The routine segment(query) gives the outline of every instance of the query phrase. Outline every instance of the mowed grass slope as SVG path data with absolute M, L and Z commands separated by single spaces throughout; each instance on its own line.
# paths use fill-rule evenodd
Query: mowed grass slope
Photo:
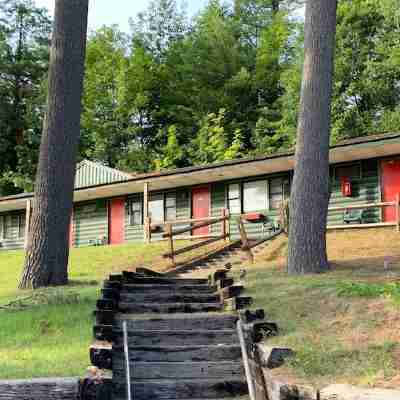
M 254 307 L 264 308 L 271 320 L 277 321 L 281 329 L 280 336 L 265 341 L 271 344 L 290 347 L 296 351 L 296 356 L 286 366 L 274 371 L 278 375 L 282 375 L 298 382 L 315 384 L 319 386 L 330 383 L 351 383 L 361 385 L 400 388 L 400 234 L 391 229 L 368 230 L 361 231 L 331 232 L 328 236 L 328 247 L 332 270 L 328 273 L 297 277 L 287 276 L 285 269 L 287 238 L 281 237 L 272 242 L 268 249 L 256 257 L 256 265 L 249 267 L 245 282 L 246 294 L 253 296 L 255 300 Z M 390 258 L 389 269 L 385 271 L 383 267 L 385 256 Z
M 70 283 L 67 287 L 52 288 L 34 291 L 18 291 L 17 286 L 24 259 L 24 251 L 14 251 L 0 252 L 0 379 L 58 376 L 82 376 L 89 364 L 88 348 L 92 340 L 93 312 L 102 282 L 109 273 L 134 268 L 141 265 L 148 265 L 155 269 L 163 270 L 168 266 L 167 261 L 160 256 L 168 249 L 166 241 L 147 245 L 137 243 L 118 246 L 92 247 L 72 249 L 69 270 Z M 192 252 L 188 257 L 197 255 Z M 186 244 L 182 241 L 178 247 Z

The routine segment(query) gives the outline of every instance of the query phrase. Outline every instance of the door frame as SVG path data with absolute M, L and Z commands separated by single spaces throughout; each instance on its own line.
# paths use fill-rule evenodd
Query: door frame
M 193 210 L 194 210 L 193 203 L 193 190 L 204 188 L 208 189 L 209 198 L 208 211 L 208 217 L 210 218 L 212 214 L 212 210 L 211 205 L 212 207 L 211 189 L 212 185 L 210 184 L 211 183 L 207 184 L 192 186 L 190 190 L 190 205 L 191 211 L 190 216 L 191 214 L 191 219 L 194 219 Z M 211 231 L 210 226 L 205 227 L 208 229 L 208 233 L 209 235 Z M 191 234 L 191 236 L 194 236 L 193 231 L 192 229 Z

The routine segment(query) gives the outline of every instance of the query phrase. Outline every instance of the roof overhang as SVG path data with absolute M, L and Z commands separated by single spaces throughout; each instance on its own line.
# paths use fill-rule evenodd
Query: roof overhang
M 149 185 L 149 191 L 167 190 L 180 187 L 200 185 L 221 181 L 252 177 L 268 174 L 293 170 L 295 165 L 293 152 L 269 156 L 258 157 L 251 159 L 241 159 L 212 164 L 138 176 L 126 181 L 78 189 L 74 193 L 74 202 L 81 202 L 104 198 L 118 197 L 136 193 L 142 193 L 146 181 Z M 400 154 L 400 134 L 386 139 L 364 141 L 340 144 L 331 148 L 330 153 L 330 163 L 333 164 L 380 157 L 388 157 Z M 25 209 L 27 200 L 32 198 L 32 194 L 24 194 L 0 199 L 0 212 Z

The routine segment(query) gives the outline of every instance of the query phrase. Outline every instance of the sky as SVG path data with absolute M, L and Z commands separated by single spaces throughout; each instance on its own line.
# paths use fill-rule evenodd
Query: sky
M 89 29 L 96 29 L 104 25 L 118 24 L 122 30 L 129 31 L 129 18 L 134 17 L 137 13 L 146 9 L 150 2 L 150 0 L 89 0 Z M 189 15 L 195 15 L 207 2 L 207 0 L 186 0 L 187 8 Z M 54 0 L 34 0 L 38 6 L 48 8 L 51 14 L 54 12 Z

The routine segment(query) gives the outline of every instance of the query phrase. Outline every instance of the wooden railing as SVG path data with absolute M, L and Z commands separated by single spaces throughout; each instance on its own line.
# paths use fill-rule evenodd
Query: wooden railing
M 353 204 L 345 206 L 333 207 L 328 208 L 328 213 L 337 211 L 358 210 L 371 209 L 376 208 L 395 207 L 395 221 L 391 222 L 369 223 L 350 224 L 334 225 L 328 225 L 328 229 L 334 229 L 357 228 L 379 227 L 390 226 L 396 226 L 398 232 L 400 229 L 400 194 L 397 194 L 395 201 L 387 202 L 379 202 L 359 204 Z
M 163 254 L 163 258 L 170 258 L 173 266 L 176 266 L 176 256 L 186 253 L 221 240 L 230 240 L 229 211 L 223 208 L 221 217 L 213 217 L 194 219 L 178 220 L 170 221 L 164 224 L 165 228 L 165 232 L 161 236 L 169 242 L 169 251 Z M 189 232 L 190 233 L 197 229 L 221 223 L 221 234 L 192 235 L 184 236 L 182 235 Z M 175 249 L 174 238 L 175 237 L 180 240 L 187 239 L 205 239 L 203 241 L 188 245 L 179 249 Z M 173 225 L 181 225 L 184 224 L 190 224 L 190 226 L 174 230 L 173 229 Z

